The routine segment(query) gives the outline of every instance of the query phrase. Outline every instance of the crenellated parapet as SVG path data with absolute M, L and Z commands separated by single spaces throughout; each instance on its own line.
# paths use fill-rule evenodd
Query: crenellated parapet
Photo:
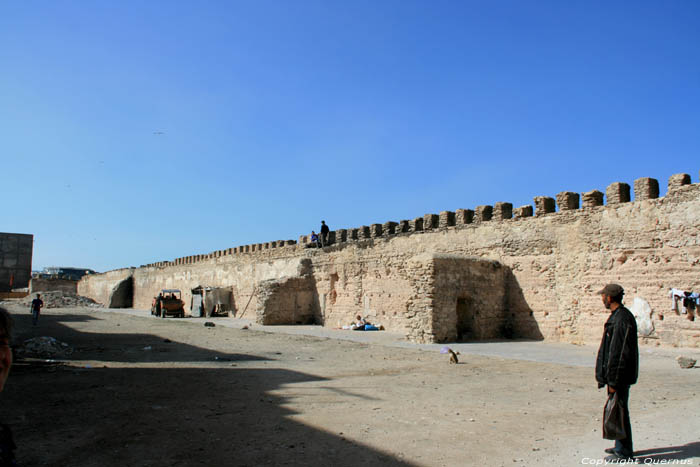
M 329 245 L 336 245 L 361 241 L 388 239 L 395 236 L 416 234 L 439 230 L 469 227 L 488 222 L 521 222 L 527 219 L 607 206 L 615 207 L 632 201 L 632 190 L 635 203 L 659 198 L 659 181 L 653 178 L 643 177 L 635 180 L 632 187 L 626 182 L 614 182 L 607 186 L 604 193 L 596 190 L 581 193 L 566 191 L 558 193 L 554 197 L 546 196 L 534 196 L 532 205 L 526 205 L 515 208 L 509 202 L 498 202 L 493 205 L 479 205 L 473 209 L 457 209 L 453 211 L 442 211 L 438 214 L 428 213 L 416 218 L 365 225 L 359 227 L 338 229 L 329 233 Z M 311 235 L 301 235 L 297 240 L 279 240 L 238 246 L 205 254 L 194 255 L 145 265 L 158 268 L 183 265 L 191 265 L 228 256 L 256 254 L 271 254 L 270 250 L 281 250 L 291 252 L 311 246 Z M 670 176 L 668 182 L 668 194 L 671 194 L 692 183 L 690 174 L 680 173 Z
M 546 196 L 537 196 L 533 198 L 533 204 L 514 208 L 512 204 L 507 202 L 498 202 L 493 205 L 479 205 L 473 209 L 457 209 L 453 211 L 442 211 L 438 214 L 430 213 L 411 219 L 373 224 L 356 228 L 342 229 L 332 232 L 332 244 L 336 244 L 420 233 L 452 228 L 462 228 L 488 222 L 506 221 L 511 222 L 521 221 L 526 219 L 607 206 L 614 207 L 625 203 L 632 202 L 630 185 L 623 182 L 614 182 L 607 187 L 604 193 L 598 190 L 593 190 L 581 193 L 566 191 L 558 193 L 554 197 Z M 634 180 L 634 202 L 657 199 L 659 195 L 659 183 L 656 179 L 645 177 Z M 691 183 L 689 174 L 677 174 L 670 177 L 668 183 L 669 194 Z M 303 244 L 308 237 L 302 236 L 299 243 Z

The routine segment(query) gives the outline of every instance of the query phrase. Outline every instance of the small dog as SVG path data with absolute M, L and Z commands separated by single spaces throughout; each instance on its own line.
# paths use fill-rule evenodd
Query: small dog
M 450 354 L 450 364 L 458 364 L 459 362 L 459 360 L 457 356 L 461 354 L 458 352 L 454 352 L 452 349 L 448 348 L 448 350 Z

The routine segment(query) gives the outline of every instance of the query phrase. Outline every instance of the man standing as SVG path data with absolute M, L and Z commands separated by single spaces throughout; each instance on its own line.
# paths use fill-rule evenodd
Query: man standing
M 598 292 L 602 297 L 603 304 L 611 313 L 605 324 L 604 331 L 596 362 L 596 378 L 599 388 L 607 386 L 608 395 L 617 392 L 619 402 L 623 409 L 623 421 L 626 435 L 625 439 L 615 440 L 615 447 L 604 450 L 611 455 L 604 459 L 609 462 L 617 462 L 633 459 L 633 445 L 628 403 L 630 386 L 637 382 L 639 361 L 636 320 L 634 316 L 622 303 L 624 292 L 623 288 L 617 284 L 608 284 Z
M 326 246 L 328 245 L 329 235 L 329 227 L 326 225 L 324 220 L 322 220 L 322 224 L 320 232 L 321 236 L 321 245 L 325 247 Z
M 31 312 L 33 316 L 33 325 L 36 326 L 38 322 L 39 317 L 41 308 L 43 307 L 43 302 L 40 298 L 40 294 L 37 294 L 36 298 L 32 300 L 31 307 Z

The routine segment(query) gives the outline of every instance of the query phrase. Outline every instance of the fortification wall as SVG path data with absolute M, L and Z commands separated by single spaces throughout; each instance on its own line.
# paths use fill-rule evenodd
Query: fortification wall
M 416 337 L 416 326 L 431 327 L 414 319 L 415 309 L 433 302 L 428 290 L 416 286 L 422 268 L 411 259 L 424 253 L 462 255 L 494 260 L 506 267 L 504 303 L 516 336 L 541 336 L 549 340 L 594 344 L 599 340 L 601 327 L 608 315 L 595 292 L 607 282 L 618 282 L 627 290 L 626 303 L 639 295 L 652 306 L 655 331 L 646 341 L 665 345 L 700 346 L 700 320 L 691 320 L 696 314 L 681 315 L 671 312 L 669 288 L 700 291 L 700 184 L 691 184 L 688 174 L 671 176 L 667 196 L 659 198 L 658 181 L 640 178 L 634 182 L 634 202 L 629 184 L 612 183 L 605 192 L 559 193 L 554 197 L 535 197 L 533 206 L 514 208 L 508 203 L 424 215 L 414 219 L 333 231 L 330 238 L 336 243 L 323 249 L 304 249 L 307 240 L 250 245 L 134 269 L 135 308 L 147 308 L 159 288 L 180 288 L 185 292 L 197 285 L 233 286 L 237 310 L 241 311 L 250 299 L 248 318 L 258 306 L 255 287 L 259 281 L 300 276 L 301 260 L 307 258 L 317 295 L 319 321 L 328 327 L 348 323 L 356 313 L 372 316 L 386 327 Z M 86 276 L 81 283 L 108 282 L 107 274 Z M 92 293 L 80 293 L 102 301 Z M 98 289 L 87 284 L 84 290 Z

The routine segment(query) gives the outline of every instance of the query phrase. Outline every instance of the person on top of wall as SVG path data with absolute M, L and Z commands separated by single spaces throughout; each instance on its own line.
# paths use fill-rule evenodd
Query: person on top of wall
M 324 220 L 320 221 L 322 223 L 320 232 L 321 234 L 321 245 L 325 247 L 326 246 L 328 245 L 330 228 L 329 230 L 329 228 L 326 224 Z
M 315 247 L 320 247 L 319 236 L 312 230 L 311 240 L 311 244 Z
M 628 403 L 630 386 L 636 383 L 638 378 L 639 359 L 636 321 L 634 316 L 622 303 L 624 292 L 623 288 L 617 284 L 608 284 L 598 292 L 602 297 L 603 304 L 611 313 L 605 324 L 603 336 L 597 356 L 595 374 L 599 389 L 606 386 L 608 395 L 617 393 L 619 402 L 623 409 L 623 421 L 626 437 L 615 441 L 615 446 L 604 451 L 612 455 L 605 458 L 608 463 L 633 460 L 633 445 L 632 434 Z
M 12 364 L 12 351 L 10 344 L 12 329 L 12 319 L 9 313 L 4 308 L 0 308 L 0 392 L 2 391 L 9 374 L 10 368 Z M 10 428 L 6 425 L 0 423 L 0 467 L 17 467 L 14 452 L 16 448 Z
M 40 297 L 42 295 L 37 294 L 36 298 L 32 300 L 31 307 L 30 311 L 31 311 L 33 317 L 32 320 L 34 326 L 37 325 L 41 309 L 44 304 Z

